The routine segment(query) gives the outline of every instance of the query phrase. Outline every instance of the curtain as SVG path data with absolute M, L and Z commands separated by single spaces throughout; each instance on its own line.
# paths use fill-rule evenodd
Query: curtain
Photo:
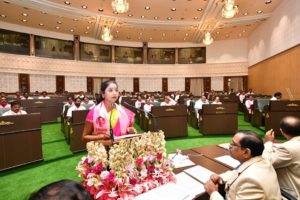
M 191 78 L 190 87 L 190 92 L 195 96 L 200 96 L 202 95 L 204 91 L 204 87 L 203 78 Z
M 232 90 L 236 92 L 242 90 L 243 90 L 243 78 L 241 77 L 231 77 L 230 85 L 229 86 L 229 90 L 232 89 L 234 89 Z
M 102 79 L 100 78 L 93 78 L 93 95 L 95 95 L 95 93 L 100 93 L 100 89 L 102 81 Z

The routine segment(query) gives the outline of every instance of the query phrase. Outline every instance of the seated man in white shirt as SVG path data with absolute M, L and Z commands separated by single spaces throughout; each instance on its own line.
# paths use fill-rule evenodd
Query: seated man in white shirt
M 207 100 L 205 95 L 202 95 L 200 99 L 195 102 L 195 104 L 194 108 L 197 115 L 197 118 L 199 118 L 199 113 L 198 111 L 202 109 L 202 105 L 205 104 L 209 104 L 209 101 Z
M 187 107 L 189 107 L 192 101 L 193 103 L 194 101 L 194 97 L 191 93 L 189 96 L 189 98 L 186 102 Z
M 81 105 L 81 98 L 79 97 L 78 96 L 75 100 L 74 105 L 68 109 L 67 113 L 67 117 L 70 118 L 72 117 L 72 111 L 82 110 L 86 110 L 86 109 L 85 107 Z
M 140 109 L 141 109 L 142 105 L 142 103 L 144 103 L 141 96 L 139 94 L 135 103 L 135 108 Z
M 151 103 L 158 102 L 155 98 L 155 96 L 153 95 L 150 96 Z
M 276 92 L 270 100 L 273 101 L 280 100 L 282 97 L 282 93 L 280 92 Z
M 221 100 L 220 102 L 220 97 L 218 96 L 216 96 L 215 99 L 211 104 L 222 104 Z
M 15 94 L 15 99 L 18 100 L 22 99 L 24 97 L 22 96 L 21 95 L 21 94 L 18 90 Z
M 282 143 L 274 144 L 274 132 L 272 129 L 266 133 L 265 138 L 265 149 L 262 155 L 271 162 L 277 174 L 277 176 L 283 195 L 288 194 L 292 196 L 296 199 L 300 199 L 300 119 L 296 117 L 292 116 L 288 116 L 281 119 L 280 124 L 280 131 L 287 141 Z
M 18 115 L 27 114 L 27 112 L 20 109 L 21 107 L 21 105 L 19 101 L 14 101 L 12 102 L 11 103 L 11 110 L 8 111 L 2 114 L 4 115 L 1 116 L 5 116 Z
M 148 118 L 148 113 L 151 112 L 151 109 L 153 105 L 151 103 L 151 99 L 147 99 L 146 102 L 145 106 L 144 104 L 145 117 Z
M 239 95 L 239 99 L 241 103 L 243 103 L 245 98 L 245 93 L 246 92 L 242 91 L 241 92 Z
M 92 101 L 86 96 L 85 95 L 84 99 L 81 104 L 87 109 L 91 108 L 90 107 L 94 106 L 95 103 Z
M 7 98 L 5 97 L 1 97 L 0 102 L 0 108 L 10 108 L 11 106 L 11 105 L 7 103 Z
M 31 98 L 27 92 L 23 94 L 25 95 L 22 97 L 21 96 L 21 100 L 26 100 L 33 99 L 32 96 Z
M 75 105 L 74 102 L 73 97 L 72 96 L 68 96 L 67 99 L 67 104 L 66 102 L 63 106 L 63 109 L 62 114 L 64 114 L 66 110 L 67 109 L 68 109 L 74 105 Z
M 248 95 L 248 99 L 245 101 L 245 105 L 247 109 L 249 114 L 253 114 L 253 112 L 251 106 L 253 105 L 254 101 L 252 95 L 250 95 L 249 97 Z
M 165 101 L 161 102 L 160 106 L 172 106 L 176 105 L 176 101 L 173 100 L 170 96 L 166 95 L 164 96 L 164 100 Z
M 177 103 L 181 95 L 181 91 L 177 91 L 175 97 L 174 101 L 175 100 Z
M 43 91 L 42 94 L 42 96 L 39 96 L 38 99 L 51 99 L 49 98 L 51 97 L 47 96 L 47 92 L 45 91 Z

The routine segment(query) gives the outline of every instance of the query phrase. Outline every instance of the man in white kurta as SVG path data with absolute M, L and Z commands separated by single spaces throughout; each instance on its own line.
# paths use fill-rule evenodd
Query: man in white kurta
M 274 144 L 274 132 L 272 129 L 266 133 L 265 138 L 265 149 L 262 156 L 270 161 L 275 169 L 277 174 L 280 187 L 283 191 L 291 195 L 297 199 L 300 199 L 300 119 L 292 116 L 288 116 L 283 118 L 280 123 L 280 130 L 282 134 L 288 141 L 283 143 L 278 144 Z

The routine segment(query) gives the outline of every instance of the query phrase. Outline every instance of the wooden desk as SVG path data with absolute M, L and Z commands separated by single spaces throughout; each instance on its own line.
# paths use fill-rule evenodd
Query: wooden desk
M 265 115 L 266 131 L 272 129 L 273 129 L 276 135 L 281 135 L 279 128 L 280 122 L 281 119 L 286 116 L 294 116 L 300 118 L 300 100 L 293 101 L 285 100 L 282 100 L 278 101 L 270 101 L 269 108 Z
M 43 160 L 42 151 L 41 126 L 40 114 L 33 114 L 10 116 L 4 116 L 0 117 L 0 171 L 11 168 L 30 163 L 38 161 Z
M 70 144 L 70 149 L 73 153 L 83 151 L 87 150 L 86 149 L 86 143 L 82 141 L 82 135 L 84 127 L 86 117 L 89 111 L 90 110 L 77 110 L 79 111 L 74 111 L 73 110 L 72 115 L 69 132 Z
M 178 137 L 187 136 L 187 107 L 183 105 L 179 105 L 177 106 L 153 106 L 151 110 L 151 116 L 150 114 L 148 119 L 152 121 L 148 123 L 149 125 L 149 130 L 152 131 L 158 131 L 154 129 L 157 128 L 163 131 L 164 133 L 166 138 Z M 154 120 L 156 120 L 157 126 L 155 128 L 155 124 Z
M 189 149 L 191 150 L 183 150 L 182 153 L 184 155 L 189 155 L 189 159 L 195 163 L 196 164 L 208 169 L 209 170 L 216 173 L 216 174 L 220 174 L 232 169 L 229 168 L 229 167 L 215 160 L 208 157 L 208 156 L 201 153 L 199 153 L 193 149 Z M 204 153 L 209 153 L 210 155 L 210 152 L 216 150 L 217 146 L 213 145 L 214 146 L 201 147 L 198 149 L 203 148 L 202 151 Z M 196 200 L 209 200 L 209 195 L 205 192 L 203 193 L 202 193 L 196 197 Z M 194 166 L 188 166 L 190 167 L 186 167 L 174 169 L 174 173 L 177 174 L 184 171 L 185 169 L 193 167 Z M 219 152 L 221 155 L 219 156 L 227 155 L 225 154 L 221 154 L 222 152 L 223 151 L 219 151 Z
M 41 122 L 43 123 L 52 122 L 56 122 L 58 117 L 60 116 L 62 107 L 61 109 L 57 108 L 61 105 L 57 102 L 57 99 L 32 99 L 28 100 L 21 100 L 21 104 L 27 112 L 28 113 L 40 113 L 41 115 Z
M 202 112 L 200 113 L 199 114 L 199 132 L 205 135 L 210 134 L 234 134 L 238 127 L 238 104 L 236 103 L 227 103 L 225 104 L 210 104 L 208 105 L 204 104 L 202 108 Z

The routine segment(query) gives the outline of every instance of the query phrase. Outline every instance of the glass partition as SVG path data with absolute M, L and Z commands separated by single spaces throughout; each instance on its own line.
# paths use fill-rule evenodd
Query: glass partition
M 86 61 L 103 62 L 110 62 L 112 61 L 111 50 L 111 46 L 97 44 L 81 43 L 80 44 L 80 60 Z
M 29 55 L 30 50 L 29 43 L 30 38 L 29 34 L 22 33 L 10 31 L 2 29 L 0 29 L 0 52 L 17 54 L 28 55 Z
M 53 58 L 64 59 L 74 59 L 73 52 L 73 41 L 62 40 L 50 38 L 43 37 L 39 36 L 35 36 L 35 50 L 36 56 Z
M 115 49 L 115 62 L 118 63 L 125 63 L 142 64 L 143 62 L 143 48 L 141 47 L 124 47 L 116 46 Z
M 204 47 L 197 47 L 193 48 L 180 48 L 178 54 L 178 63 L 181 64 L 193 64 L 202 63 L 206 63 L 206 48 Z
M 149 48 L 148 51 L 148 64 L 175 64 L 175 49 L 171 48 Z

